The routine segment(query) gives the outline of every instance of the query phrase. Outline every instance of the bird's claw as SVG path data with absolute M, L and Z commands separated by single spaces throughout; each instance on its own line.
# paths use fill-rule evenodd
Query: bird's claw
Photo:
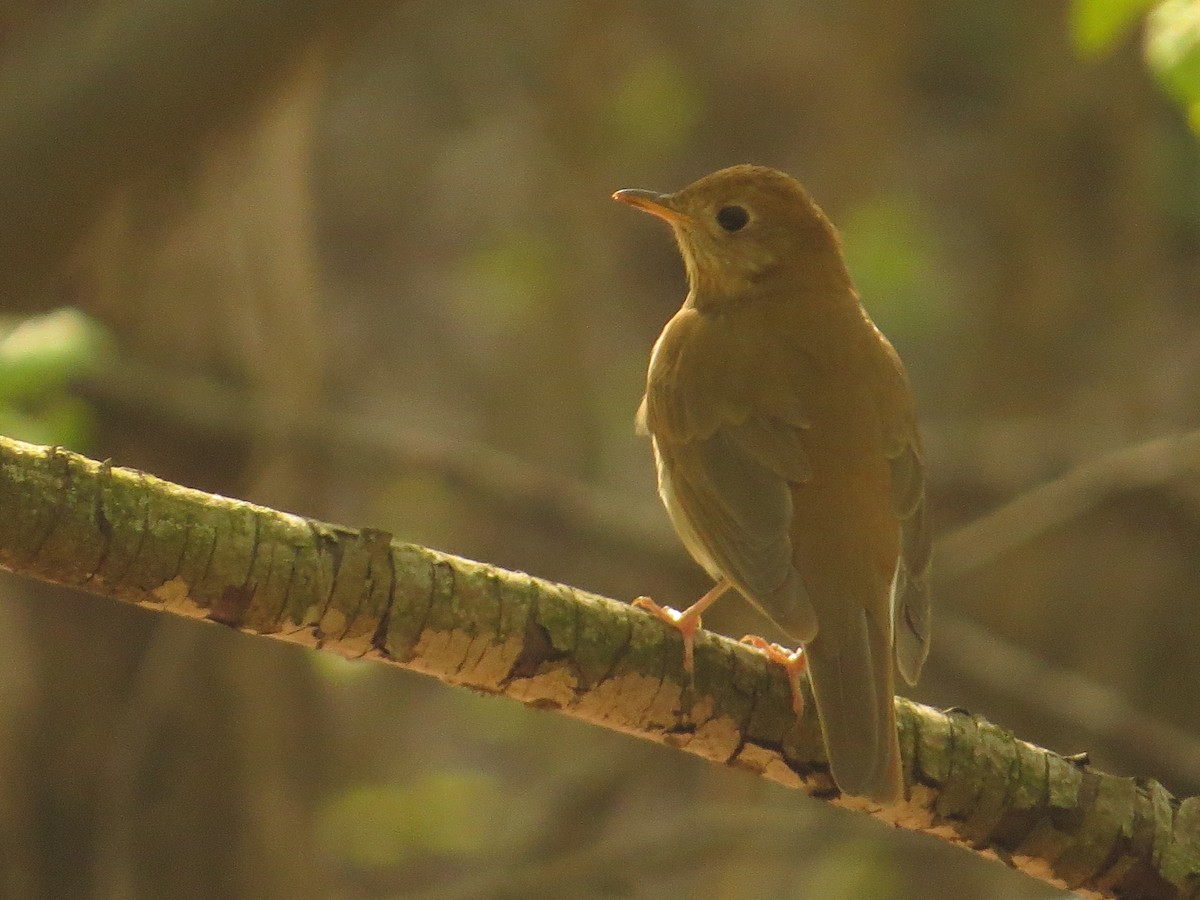
M 752 647 L 767 656 L 769 661 L 785 668 L 791 690 L 793 708 L 798 718 L 803 715 L 805 704 L 800 677 L 807 673 L 808 666 L 803 647 L 792 651 L 776 643 L 772 643 L 757 635 L 747 635 L 742 637 L 740 642 Z
M 684 648 L 684 667 L 689 676 L 694 673 L 694 638 L 701 625 L 700 615 L 690 614 L 690 610 L 681 612 L 669 606 L 661 606 L 647 596 L 640 596 L 632 601 L 632 605 L 644 610 L 677 630 L 682 636 Z

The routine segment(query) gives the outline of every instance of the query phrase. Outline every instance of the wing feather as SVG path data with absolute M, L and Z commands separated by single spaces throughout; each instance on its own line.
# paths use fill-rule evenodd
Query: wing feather
M 791 475 L 807 473 L 806 466 L 788 460 L 784 466 L 772 466 L 772 461 L 789 443 L 782 425 L 756 430 L 744 425 L 718 429 L 710 438 L 665 446 L 655 443 L 660 457 L 660 490 L 681 534 L 701 563 L 722 573 L 755 605 L 796 641 L 809 641 L 816 632 L 816 613 L 793 564 L 790 530 L 792 512 Z
M 901 361 L 889 342 L 880 334 L 882 347 L 886 348 L 882 364 L 886 367 L 880 382 L 888 387 L 880 399 L 879 407 L 891 472 L 893 509 L 901 524 L 901 549 L 893 592 L 893 622 L 896 665 L 903 678 L 910 684 L 916 684 L 930 648 L 932 616 L 928 577 L 932 546 L 931 527 L 926 508 L 924 462 L 911 393 Z

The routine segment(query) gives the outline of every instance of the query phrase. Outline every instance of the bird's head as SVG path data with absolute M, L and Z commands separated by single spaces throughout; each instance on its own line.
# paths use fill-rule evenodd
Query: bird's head
M 699 306 L 718 306 L 740 301 L 764 292 L 774 292 L 776 280 L 783 277 L 790 285 L 845 288 L 849 283 L 835 229 L 797 180 L 777 170 L 753 165 L 740 165 L 713 172 L 675 193 L 663 194 L 637 189 L 618 190 L 612 197 L 665 220 L 671 225 L 685 263 L 693 300 Z

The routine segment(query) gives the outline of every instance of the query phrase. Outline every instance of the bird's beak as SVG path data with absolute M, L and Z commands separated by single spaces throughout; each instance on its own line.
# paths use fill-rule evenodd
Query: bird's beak
M 612 196 L 613 199 L 625 203 L 643 211 L 658 217 L 672 224 L 678 224 L 690 222 L 691 218 L 677 209 L 673 203 L 671 195 L 666 195 L 642 189 L 624 189 L 616 191 Z

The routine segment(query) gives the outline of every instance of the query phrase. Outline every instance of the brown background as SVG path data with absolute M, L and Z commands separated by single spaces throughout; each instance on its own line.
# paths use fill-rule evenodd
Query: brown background
M 1200 362 L 1198 151 L 1181 115 L 1152 83 L 1133 39 L 1101 61 L 1078 57 L 1063 3 L 852 2 L 431 2 L 338 4 L 145 0 L 43 4 L 22 0 L 0 7 L 0 295 L 6 312 L 27 314 L 75 304 L 113 329 L 119 354 L 81 386 L 98 426 L 83 451 L 193 485 L 327 519 L 388 529 L 399 537 L 624 598 L 643 593 L 682 606 L 707 586 L 674 543 L 657 550 L 638 535 L 663 535 L 648 447 L 631 432 L 651 342 L 684 295 L 683 271 L 665 230 L 607 199 L 617 187 L 674 189 L 721 165 L 758 161 L 796 174 L 840 227 L 864 301 L 908 363 L 927 435 L 932 504 L 942 535 L 1074 466 L 1151 437 L 1196 427 Z M 984 862 L 649 745 L 381 668 L 341 664 L 225 632 L 9 580 L 0 585 L 0 771 L 0 895 L 55 897 L 1048 897 L 1056 893 Z M 936 646 L 917 700 L 966 707 L 1062 753 L 1088 750 L 1110 772 L 1155 775 L 1182 795 L 1200 788 L 1195 768 L 1166 766 L 1160 734 L 1200 732 L 1200 563 L 1196 473 L 1173 463 L 1137 487 L 1097 492 L 1089 511 L 935 587 L 938 613 L 1104 688 L 1150 719 L 1108 743 L 1100 725 L 1121 707 L 1085 705 L 1074 684 Z M 528 493 L 559 497 L 564 476 L 627 508 L 625 536 L 603 538 Z M 763 626 L 732 601 L 705 618 L 710 628 L 734 635 Z M 493 479 L 497 455 L 524 463 L 525 482 Z

